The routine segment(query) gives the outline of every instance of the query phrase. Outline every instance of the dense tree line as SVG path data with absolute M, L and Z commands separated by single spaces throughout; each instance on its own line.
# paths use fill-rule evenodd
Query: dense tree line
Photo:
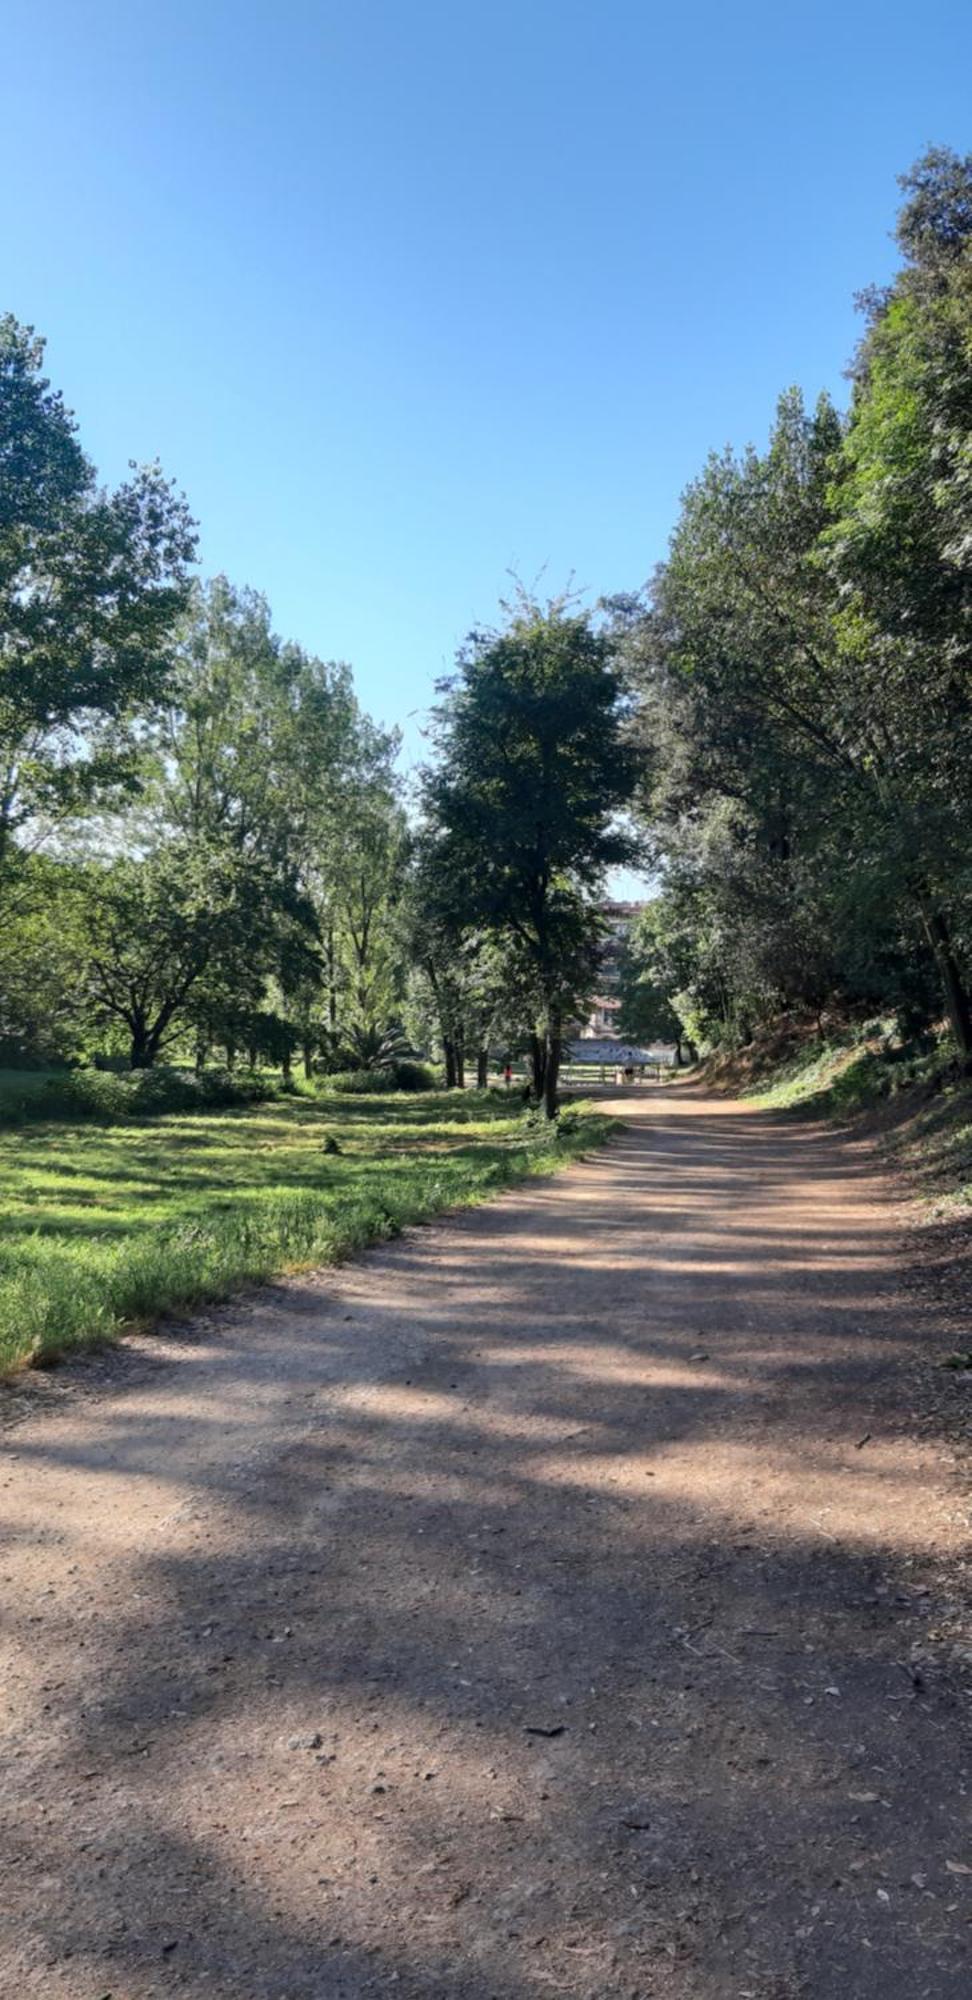
M 185 503 L 154 466 L 111 495 L 99 489 L 68 412 L 41 372 L 43 344 L 9 317 L 0 324 L 0 755 L 3 759 L 0 798 L 0 1058 L 9 1062 L 117 1056 L 146 1068 L 163 1058 L 268 1061 L 288 1070 L 296 1051 L 306 1062 L 355 1060 L 380 1044 L 404 989 L 401 955 L 392 942 L 406 827 L 393 764 L 398 740 L 361 713 L 347 666 L 322 661 L 276 637 L 265 600 L 220 578 L 207 585 L 189 575 L 196 539 Z
M 703 1045 L 748 1038 L 758 1023 L 784 1008 L 841 1005 L 897 1013 L 906 1031 L 921 1030 L 944 1014 L 965 1062 L 972 1054 L 972 159 L 932 150 L 902 182 L 906 197 L 896 232 L 904 263 L 891 286 L 865 296 L 866 328 L 854 362 L 850 412 L 842 418 L 825 397 L 809 410 L 797 390 L 782 395 L 767 450 L 714 455 L 685 495 L 668 554 L 645 600 L 619 608 L 638 709 L 644 813 L 661 879 L 661 894 L 632 945 L 625 988 L 629 1023 L 652 1006 L 672 1007 L 685 1032 Z
M 446 1084 L 462 1086 L 471 1060 L 484 1083 L 491 1047 L 528 1051 L 536 1099 L 554 1111 L 565 1024 L 590 992 L 598 951 L 597 893 L 605 870 L 631 847 L 614 822 L 633 785 L 633 752 L 620 738 L 627 700 L 610 627 L 562 601 L 542 607 L 521 593 L 499 630 L 470 637 L 435 714 L 436 762 L 423 776 L 421 821 L 409 825 L 394 765 L 398 739 L 360 711 L 348 666 L 320 660 L 274 634 L 267 604 L 257 593 L 191 577 L 195 532 L 184 502 L 154 467 L 112 496 L 100 492 L 64 405 L 41 373 L 42 343 L 8 317 L 0 329 L 0 584 L 4 625 L 0 739 L 5 761 L 0 816 L 0 1061 L 121 1060 L 140 1070 L 164 1061 L 253 1065 L 381 1068 L 417 1050 L 442 1056 Z
M 745 1039 L 782 1009 L 894 1012 L 906 1034 L 930 1032 L 943 1017 L 964 1062 L 972 1056 L 972 160 L 934 150 L 904 180 L 898 277 L 868 295 L 847 413 L 786 391 L 765 449 L 714 454 L 685 494 L 667 558 L 645 593 L 585 610 L 568 597 L 542 605 L 520 589 L 495 629 L 471 634 L 440 691 L 416 815 L 408 816 L 395 767 L 397 739 L 360 710 L 349 669 L 280 639 L 259 594 L 192 575 L 196 533 L 184 501 L 155 465 L 105 492 L 81 448 L 74 421 L 42 373 L 42 343 L 8 316 L 0 334 L 0 1061 L 265 1062 L 281 1069 L 385 1065 L 414 1048 L 440 1056 L 449 1085 L 487 1077 L 489 1052 L 523 1049 L 537 1102 L 554 1112 L 565 1033 L 596 986 L 606 872 L 638 854 L 655 868 L 659 889 L 631 940 L 624 969 L 624 1033 L 693 1050 Z

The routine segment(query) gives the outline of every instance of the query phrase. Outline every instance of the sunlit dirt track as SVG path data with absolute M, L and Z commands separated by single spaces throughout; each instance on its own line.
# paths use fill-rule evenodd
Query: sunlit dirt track
M 189 1327 L 75 1364 L 14 1401 L 0 1466 L 2 1677 L 0 1996 L 49 2000 L 332 2000 L 385 1991 L 432 2000 L 621 1995 L 686 2000 L 967 2000 L 972 1987 L 972 1861 L 959 1662 L 937 1639 L 944 1577 L 964 1534 L 961 1496 L 942 1441 L 912 1419 L 915 1361 L 942 1341 L 898 1277 L 896 1208 L 863 1151 L 842 1137 L 747 1112 L 688 1087 L 640 1092 L 622 1107 L 629 1126 L 603 1155 L 371 1254 L 340 1273 L 284 1284 Z

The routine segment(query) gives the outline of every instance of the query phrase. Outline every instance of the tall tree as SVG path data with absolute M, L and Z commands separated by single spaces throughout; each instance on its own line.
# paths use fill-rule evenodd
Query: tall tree
M 123 725 L 161 695 L 170 670 L 172 625 L 185 600 L 196 537 L 186 507 L 156 465 L 138 471 L 113 494 L 98 488 L 93 468 L 80 448 L 75 422 L 42 373 L 43 342 L 10 315 L 0 318 L 0 883 L 16 864 L 24 844 L 35 846 L 49 827 L 133 784 L 137 764 Z
M 668 854 L 683 859 L 691 845 L 723 900 L 735 898 L 735 957 L 747 931 L 754 950 L 749 959 L 764 1006 L 798 998 L 815 1005 L 838 974 L 840 923 L 868 927 L 880 956 L 882 937 L 898 930 L 903 897 L 924 920 L 961 1052 L 971 1048 L 964 982 L 945 920 L 946 882 L 956 880 L 967 777 L 947 740 L 949 717 L 957 745 L 966 742 L 965 703 L 947 646 L 917 695 L 915 631 L 894 639 L 892 614 L 868 613 L 850 568 L 874 534 L 867 476 L 855 484 L 860 425 L 876 423 L 873 396 L 881 397 L 880 371 L 871 368 L 848 439 L 827 403 L 808 416 L 794 391 L 782 399 L 768 451 L 715 457 L 687 493 L 667 562 L 656 579 L 651 610 L 632 643 L 650 746 L 652 809 Z
M 666 933 L 663 901 L 658 897 L 643 910 L 630 929 L 621 953 L 619 972 L 619 995 L 621 1007 L 617 1028 L 623 1037 L 647 1044 L 656 1042 L 675 1043 L 677 1063 L 681 1063 L 683 1043 L 691 1040 L 678 1007 L 688 983 L 687 971 L 680 965 Z
M 514 1018 L 518 980 L 517 953 L 509 941 L 483 927 L 470 927 L 462 882 L 450 879 L 446 855 L 427 829 L 412 841 L 407 883 L 400 910 L 403 952 L 411 968 L 409 1015 L 416 1021 L 431 1013 L 442 1050 L 447 1088 L 464 1087 L 467 1053 L 475 1053 L 478 1087 L 488 1083 L 489 1051 L 496 1035 L 522 1037 L 523 1017 Z
M 844 815 L 853 764 L 829 722 L 828 701 L 834 678 L 833 591 L 814 560 L 827 515 L 827 490 L 842 428 L 828 401 L 808 414 L 798 393 L 782 397 L 768 451 L 715 455 L 686 493 L 667 562 L 656 575 L 646 616 L 626 624 L 624 642 L 641 700 L 637 725 L 644 752 L 643 796 L 656 858 L 700 925 L 696 1032 L 745 1033 L 754 1018 L 788 999 L 808 998 L 818 970 L 801 956 L 820 827 Z
M 596 896 L 607 868 L 630 857 L 633 843 L 617 822 L 631 792 L 633 764 L 622 734 L 626 699 L 609 632 L 561 601 L 543 607 L 522 595 L 499 630 L 473 635 L 459 656 L 457 675 L 445 683 L 435 731 L 440 761 L 424 775 L 425 808 L 444 871 L 461 889 L 466 927 L 483 927 L 515 943 L 529 968 L 535 998 L 533 1073 L 548 1114 L 555 1115 L 564 1021 L 591 988 L 597 952 Z
M 839 591 L 835 622 L 841 661 L 853 686 L 856 712 L 869 718 L 869 774 L 894 840 L 901 868 L 938 964 L 955 1040 L 967 1061 L 972 1061 L 972 872 L 968 831 L 972 818 L 972 158 L 933 148 L 901 181 L 908 198 L 899 217 L 898 240 L 907 260 L 894 285 L 873 304 L 871 325 L 858 357 L 854 405 L 830 497 L 835 519 L 825 536 L 825 564 Z
M 276 1011 L 290 1022 L 292 1042 L 302 1045 L 308 1073 L 323 1033 L 324 977 L 333 977 L 333 901 L 349 855 L 349 817 L 367 791 L 378 733 L 357 707 L 347 666 L 316 659 L 274 634 L 265 598 L 219 579 L 196 587 L 179 630 L 171 698 L 155 737 L 157 776 L 146 833 L 149 841 L 175 836 L 188 843 L 200 863 L 207 854 L 215 883 L 234 877 L 243 896 L 250 876 L 260 880 L 263 898 L 262 957 L 253 949 L 247 978 L 235 997 L 217 961 L 197 988 L 194 1003 L 202 1039 L 241 1040 L 246 1019 L 256 1032 L 261 982 L 273 979 Z
M 201 981 L 219 961 L 235 963 L 234 992 L 241 992 L 241 973 L 252 951 L 251 919 L 258 916 L 258 903 L 248 910 L 241 901 L 239 879 L 234 873 L 217 881 L 209 858 L 203 863 L 198 853 L 181 842 L 169 844 L 148 860 L 118 859 L 106 867 L 93 864 L 78 891 L 87 995 L 93 1014 L 118 1025 L 128 1034 L 131 1068 L 152 1068 L 184 1028 L 188 1007 Z
M 336 931 L 344 1000 L 342 1026 L 346 1039 L 370 1047 L 397 1014 L 404 993 L 396 909 L 403 888 L 407 849 L 405 820 L 392 774 L 378 765 L 365 783 L 346 797 L 340 844 L 333 855 L 325 909 Z

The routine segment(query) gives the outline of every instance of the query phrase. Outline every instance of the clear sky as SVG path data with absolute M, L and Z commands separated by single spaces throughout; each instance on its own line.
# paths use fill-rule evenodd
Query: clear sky
M 417 718 L 466 629 L 491 617 L 511 566 L 530 582 L 544 564 L 551 590 L 573 577 L 594 594 L 639 586 L 663 552 L 680 491 L 711 447 L 764 436 L 777 391 L 792 381 L 845 394 L 842 370 L 857 335 L 852 292 L 891 269 L 896 175 L 931 141 L 972 146 L 972 7 L 967 0 L 658 4 L 643 0 L 115 0 L 8 0 L 2 11 L 2 304 L 48 336 L 48 370 L 79 416 L 83 443 L 106 478 L 155 455 L 184 488 L 200 523 L 203 567 L 266 590 L 278 630 L 326 656 L 350 659 L 364 703 L 385 721 L 407 721 L 409 756 L 421 752 Z

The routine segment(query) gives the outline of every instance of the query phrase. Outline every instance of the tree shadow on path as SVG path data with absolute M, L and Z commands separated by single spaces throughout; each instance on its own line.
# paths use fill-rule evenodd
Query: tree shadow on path
M 666 1090 L 607 1152 L 573 1172 L 382 1248 L 336 1276 L 278 1287 L 214 1317 L 175 1355 L 145 1342 L 112 1360 L 101 1397 L 29 1420 L 11 1435 L 0 1497 L 8 1701 L 5 1991 L 88 2000 L 182 1993 L 211 2000 L 329 2000 L 382 1991 L 465 2000 L 548 1994 L 766 2000 L 955 2000 L 968 1992 L 969 1855 L 960 1685 L 936 1633 L 954 1509 L 933 1435 L 916 1441 L 904 1397 L 918 1344 L 938 1338 L 932 1305 L 920 1326 L 896 1279 L 894 1215 L 854 1149 L 840 1140 Z

